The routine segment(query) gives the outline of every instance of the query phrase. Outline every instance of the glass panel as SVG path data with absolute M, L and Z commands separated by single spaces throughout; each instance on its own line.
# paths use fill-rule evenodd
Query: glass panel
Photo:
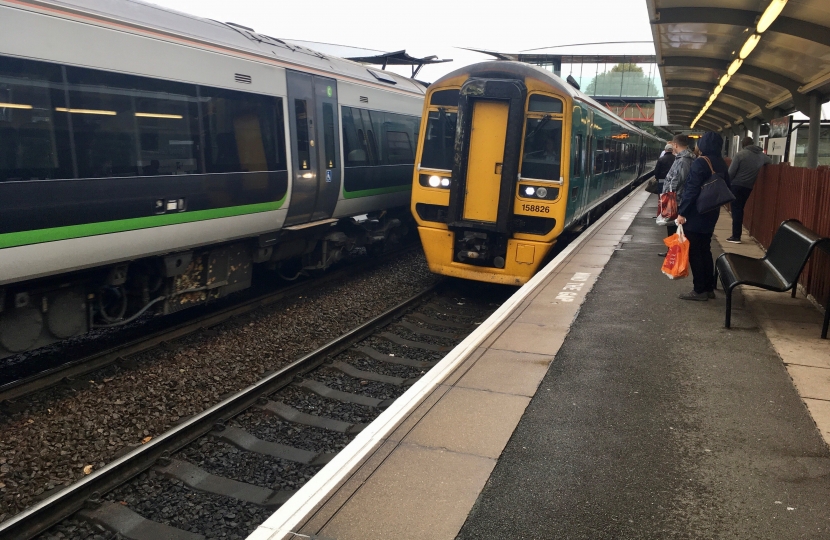
M 597 138 L 596 142 L 596 146 L 594 164 L 594 174 L 601 174 L 603 171 L 604 157 L 605 153 L 604 148 L 604 138 Z
M 535 112 L 539 112 L 562 113 L 563 108 L 563 104 L 561 100 L 552 97 L 541 95 L 531 95 L 529 100 L 528 111 Z
M 324 147 L 326 163 L 326 168 L 332 169 L 337 166 L 335 142 L 335 120 L 333 104 L 329 103 L 323 103 L 323 119 L 324 141 Z
M 280 99 L 271 97 L 239 92 L 200 87 L 201 110 L 205 132 L 205 151 L 206 169 L 207 173 L 286 170 L 283 129 L 282 104 Z
M 419 126 L 419 118 L 397 114 L 346 107 L 342 107 L 344 149 L 347 167 L 382 165 L 414 164 L 415 145 Z M 380 134 L 380 145 L 378 145 L 377 134 Z
M 798 167 L 807 167 L 807 156 L 809 136 L 809 130 L 806 125 L 797 129 L 794 137 L 796 146 L 795 159 L 794 165 Z M 830 165 L 830 127 L 826 126 L 821 126 L 819 140 L 818 165 L 823 166 Z
M 99 177 L 197 173 L 202 171 L 196 92 L 195 86 L 153 79 L 79 68 L 66 67 L 70 108 L 63 110 L 71 117 L 79 177 Z
M 521 174 L 522 178 L 526 178 L 550 180 L 559 180 L 561 176 L 560 169 L 560 159 L 562 139 L 562 122 L 558 120 L 553 120 L 548 117 L 542 118 L 532 118 L 527 120 Z
M 295 99 L 296 128 L 298 151 L 298 161 L 299 169 L 304 170 L 310 169 L 310 153 L 307 104 L 306 100 Z
M 457 118 L 457 113 L 447 111 L 443 110 L 429 112 L 421 161 L 421 167 L 445 170 L 452 170 L 454 159 L 454 147 Z
M 453 107 L 457 107 L 459 102 L 460 90 L 456 89 L 451 89 L 449 90 L 440 90 L 433 93 L 430 99 L 430 105 Z
M 70 137 L 67 114 L 55 109 L 66 108 L 62 72 L 58 65 L 3 57 L 0 63 L 0 181 L 69 178 L 74 177 Z
M 364 166 L 368 164 L 368 154 L 363 145 L 362 130 L 362 121 L 359 112 L 352 108 L 343 106 L 342 110 L 343 134 L 342 138 L 344 146 L 345 166 L 349 167 L 360 166 Z
M 581 177 L 583 173 L 583 137 L 581 134 L 577 134 L 576 137 L 575 154 L 573 159 L 574 165 L 574 177 Z

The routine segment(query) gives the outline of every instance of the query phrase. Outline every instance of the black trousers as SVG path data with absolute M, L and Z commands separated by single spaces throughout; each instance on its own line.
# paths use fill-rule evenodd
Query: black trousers
M 732 237 L 740 239 L 742 234 L 742 226 L 745 206 L 753 188 L 748 188 L 740 186 L 732 186 L 731 190 L 736 199 L 731 202 L 732 226 Z
M 677 233 L 678 227 L 675 225 L 667 225 L 667 238 L 672 236 Z
M 689 249 L 689 257 L 690 269 L 692 273 L 694 289 L 696 293 L 703 293 L 714 290 L 715 286 L 714 271 L 714 263 L 711 251 L 711 245 L 712 233 L 704 233 L 684 232 L 690 244 Z

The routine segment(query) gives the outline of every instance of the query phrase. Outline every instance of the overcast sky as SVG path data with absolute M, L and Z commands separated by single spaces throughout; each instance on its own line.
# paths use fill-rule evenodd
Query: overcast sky
M 430 81 L 461 66 L 489 58 L 457 48 L 463 47 L 514 52 L 535 48 L 589 42 L 647 41 L 652 39 L 645 0 L 510 0 L 506 1 L 422 0 L 415 2 L 396 2 L 381 0 L 150 0 L 159 5 L 206 18 L 241 24 L 273 37 L 322 42 L 388 51 L 405 49 L 414 56 L 436 55 L 454 59 L 453 63 L 425 67 L 417 78 Z M 605 45 L 554 49 L 548 52 L 594 54 L 654 54 L 653 44 Z

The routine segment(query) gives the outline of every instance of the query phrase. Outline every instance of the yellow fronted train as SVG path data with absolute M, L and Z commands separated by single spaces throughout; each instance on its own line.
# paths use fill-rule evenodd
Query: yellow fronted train
M 429 266 L 436 273 L 467 279 L 517 285 L 527 282 L 535 274 L 562 232 L 582 224 L 654 166 L 664 142 L 620 118 L 554 74 L 527 64 L 504 61 L 478 63 L 452 72 L 429 86 L 420 127 L 411 205 Z

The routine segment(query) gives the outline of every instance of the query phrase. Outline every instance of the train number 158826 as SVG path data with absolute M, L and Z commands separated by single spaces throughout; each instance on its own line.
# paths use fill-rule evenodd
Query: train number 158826
M 539 205 L 527 204 L 522 204 L 522 210 L 524 211 L 540 213 L 550 213 L 550 206 Z

